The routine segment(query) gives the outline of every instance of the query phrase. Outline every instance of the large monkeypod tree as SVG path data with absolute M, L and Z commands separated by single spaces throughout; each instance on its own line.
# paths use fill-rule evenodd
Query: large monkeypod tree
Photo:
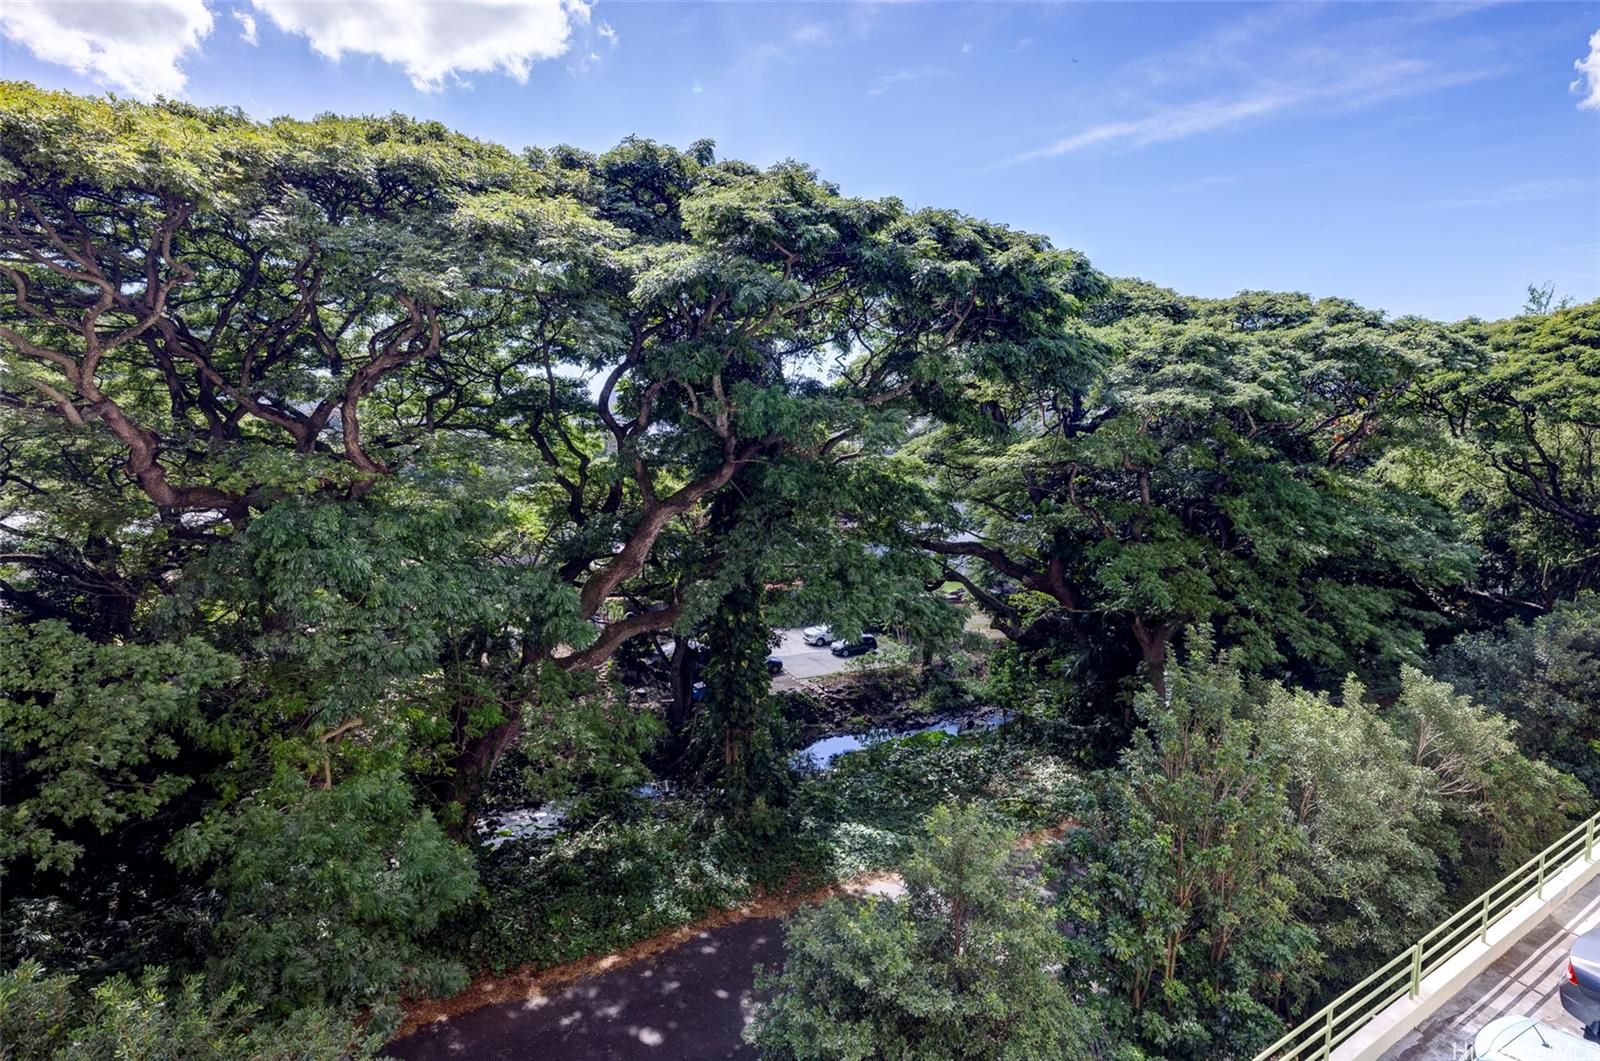
M 244 934 L 264 965 L 333 968 L 356 941 L 393 956 L 379 982 L 342 992 L 363 999 L 443 974 L 399 943 L 469 897 L 440 827 L 470 825 L 488 778 L 534 706 L 555 711 L 629 638 L 705 621 L 764 550 L 802 600 L 819 589 L 797 572 L 867 567 L 866 529 L 886 527 L 884 499 L 905 499 L 883 458 L 917 408 L 968 401 L 974 385 L 1076 357 L 1063 337 L 1097 278 L 1082 260 L 1035 237 L 955 214 L 849 197 L 796 163 L 765 170 L 632 140 L 601 156 L 565 149 L 514 154 L 404 117 L 252 122 L 237 112 L 73 97 L 14 84 L 0 87 L 0 585 L 15 658 L 56 643 L 60 657 L 142 668 L 127 684 L 178 689 L 136 725 L 161 735 L 153 754 L 99 766 L 102 786 L 150 786 L 150 799 L 36 802 L 22 853 L 79 851 L 113 869 L 127 864 L 111 825 L 143 816 L 144 866 L 173 854 L 192 874 L 164 882 L 196 893 L 209 871 L 241 926 L 290 893 L 306 918 L 337 910 L 352 933 L 322 932 L 329 954 L 294 953 L 295 941 Z M 409 902 L 383 907 L 360 874 L 302 894 L 264 879 L 331 850 L 366 850 L 376 865 L 408 864 Z M 58 793 L 51 773 L 83 735 L 44 725 L 8 732 L 4 763 L 11 793 Z M 91 669 L 7 688 L 17 718 L 71 715 L 97 677 Z M 762 520 L 733 519 L 725 548 L 705 534 L 711 501 L 749 472 Z M 860 594 L 921 586 L 927 561 L 901 553 L 856 581 Z M 319 977 L 278 976 L 293 1006 L 334 994 Z M 178 645 L 189 636 L 209 650 L 95 652 L 93 645 Z M 854 529 L 828 548 L 800 549 L 843 520 Z M 192 681 L 170 673 L 184 654 L 206 665 Z M 91 724 L 122 727 L 126 717 L 89 713 Z M 27 889 L 70 891 L 39 876 Z
M 1528 315 L 1493 324 L 1471 321 L 1449 328 L 1416 322 L 1417 337 L 1437 347 L 1439 367 L 1422 388 L 1422 406 L 1440 428 L 1410 454 L 1408 481 L 1463 511 L 1481 555 L 1472 595 L 1487 619 L 1528 618 L 1600 585 L 1600 472 L 1595 464 L 1600 428 L 1600 305 L 1594 302 L 1541 315 Z
M 1139 674 L 1161 689 L 1170 645 L 1189 625 L 1207 621 L 1249 666 L 1335 674 L 1420 651 L 1438 585 L 1459 582 L 1465 559 L 1441 510 L 1370 474 L 1404 421 L 1404 403 L 1420 358 L 1396 339 L 1381 317 L 1348 303 L 1293 295 L 1247 294 L 1224 301 L 1187 300 L 1136 282 L 1124 282 L 1091 313 L 1104 367 L 1088 377 L 1040 377 L 987 391 L 987 418 L 956 419 L 924 435 L 913 450 L 936 504 L 924 523 L 905 532 L 945 563 L 946 576 L 967 586 L 1007 638 L 1049 660 L 1083 658 L 1101 672 L 1082 682 L 1102 705 L 1121 679 Z

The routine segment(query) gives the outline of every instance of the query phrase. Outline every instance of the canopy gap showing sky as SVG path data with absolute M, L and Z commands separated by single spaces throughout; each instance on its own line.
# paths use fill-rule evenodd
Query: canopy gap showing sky
M 911 204 L 954 208 L 1037 232 L 1087 253 L 1099 268 L 1207 296 L 1263 287 L 1344 296 L 1395 314 L 1501 317 L 1517 312 L 1531 283 L 1583 301 L 1600 295 L 1600 3 L 1244 4 L 632 3 L 525 0 L 474 4 L 393 0 L 5 0 L 0 6 L 0 75 L 51 87 L 237 106 L 256 117 L 402 111 L 515 147 L 564 143 L 600 151 L 633 134 L 682 146 L 711 137 L 722 155 L 761 164 L 799 158 L 854 195 L 898 197 Z

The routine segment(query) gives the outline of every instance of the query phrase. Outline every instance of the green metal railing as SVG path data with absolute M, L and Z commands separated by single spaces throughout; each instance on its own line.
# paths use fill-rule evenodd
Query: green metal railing
M 1579 861 L 1593 860 L 1600 833 L 1600 815 L 1594 816 L 1565 835 L 1417 941 L 1259 1054 L 1253 1061 L 1317 1061 L 1328 1058 L 1332 1051 L 1388 1006 L 1406 997 L 1417 998 L 1423 980 L 1476 940 L 1487 941 L 1488 931 L 1509 911 L 1531 895 L 1541 896 L 1548 882 Z

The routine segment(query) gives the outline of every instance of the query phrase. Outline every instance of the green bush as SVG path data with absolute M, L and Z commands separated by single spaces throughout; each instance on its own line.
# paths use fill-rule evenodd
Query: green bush
M 1551 611 L 1527 623 L 1512 621 L 1494 631 L 1461 637 L 1436 655 L 1433 672 L 1461 692 L 1518 724 L 1513 737 L 1524 753 L 1574 775 L 1600 798 L 1600 594 L 1586 593 L 1575 601 L 1558 603 Z
M 1011 863 L 1016 835 L 988 819 L 977 809 L 936 808 L 903 870 L 907 891 L 905 899 L 834 900 L 794 915 L 789 926 L 783 972 L 759 981 L 772 995 L 745 1034 L 768 1059 L 851 1059 L 1061 1058 L 1086 1056 L 1087 1023 L 1052 970 L 1061 961 L 1061 940 L 1046 909 L 1034 900 L 1034 886 Z
M 750 881 L 715 858 L 707 837 L 693 826 L 693 807 L 663 805 L 661 817 L 597 821 L 577 832 L 507 842 L 481 856 L 480 871 L 487 897 L 487 909 L 473 921 L 471 951 L 479 960 L 499 970 L 526 965 L 547 966 L 589 955 L 610 952 L 750 897 Z
M 257 1005 L 243 1001 L 241 985 L 232 985 L 218 993 L 208 994 L 203 976 L 194 975 L 169 984 L 164 967 L 148 967 L 135 982 L 123 976 L 113 977 L 81 995 L 74 977 L 46 974 L 36 962 L 26 962 L 0 976 L 0 1061 L 325 1061 L 372 1057 L 383 1040 L 358 1030 L 349 1020 L 321 1009 L 302 1009 L 285 1022 L 262 1022 Z
M 217 862 L 213 881 L 226 898 L 217 929 L 213 973 L 228 980 L 251 983 L 253 997 L 284 1013 L 310 1006 L 381 1007 L 380 1021 L 397 991 L 449 992 L 465 987 L 466 977 L 459 963 L 438 957 L 422 943 L 446 915 L 466 905 L 478 892 L 469 852 L 447 837 L 429 812 L 416 807 L 411 789 L 397 770 L 383 770 L 356 776 L 325 789 L 307 787 L 297 772 L 284 770 L 269 787 L 187 830 L 174 844 L 174 857 L 186 869 Z
M 904 858 L 929 811 L 942 802 L 979 802 L 1023 829 L 1054 825 L 1070 812 L 1075 773 L 1067 762 L 1004 731 L 956 735 L 934 731 L 880 742 L 837 759 L 832 770 L 808 778 L 801 797 L 808 828 L 819 833 L 818 845 L 829 853 L 835 874 L 842 877 L 891 865 Z

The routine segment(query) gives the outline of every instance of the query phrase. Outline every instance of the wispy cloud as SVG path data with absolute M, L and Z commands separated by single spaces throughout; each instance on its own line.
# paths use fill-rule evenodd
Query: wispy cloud
M 231 13 L 240 26 L 239 38 L 246 44 L 252 46 L 257 46 L 259 42 L 257 24 L 253 16 L 247 12 L 236 10 Z
M 1572 91 L 1585 94 L 1578 104 L 1579 108 L 1600 110 L 1600 29 L 1590 37 L 1589 44 L 1590 50 L 1585 57 L 1574 62 L 1574 67 L 1579 71 L 1580 77 L 1573 81 L 1570 87 Z
M 1285 43 L 1283 32 L 1309 16 L 1312 5 L 1282 5 L 1231 23 L 1181 48 L 1126 63 L 1101 103 L 1109 109 L 1133 113 L 1090 124 L 998 163 L 1007 166 L 1095 148 L 1127 150 L 1224 130 L 1285 115 L 1347 111 L 1388 100 L 1424 94 L 1498 75 L 1505 70 L 1476 56 L 1409 56 L 1395 52 L 1393 26 L 1381 19 L 1333 33 L 1310 34 L 1313 44 Z M 1303 26 L 1295 28 L 1295 41 L 1308 38 Z
M 1259 115 L 1268 114 L 1287 106 L 1291 101 L 1290 96 L 1266 94 L 1258 97 L 1233 100 L 1209 100 L 1173 107 L 1136 120 L 1111 122 L 1093 126 L 1033 150 L 1015 156 L 1011 161 L 1022 162 L 1058 156 L 1101 144 L 1116 143 L 1137 147 L 1219 129 Z
M 928 67 L 916 69 L 903 69 L 879 76 L 874 84 L 868 91 L 868 95 L 875 96 L 883 94 L 895 86 L 927 79 L 946 76 L 949 72 L 943 68 Z
M 790 26 L 776 38 L 758 44 L 744 53 L 737 64 L 738 70 L 746 76 L 757 74 L 769 65 L 794 62 L 804 50 L 861 39 L 871 34 L 878 23 L 885 3 L 834 4 L 841 13 L 837 18 L 817 19 Z M 818 5 L 814 10 L 819 10 L 827 5 Z
M 825 42 L 831 38 L 832 30 L 828 25 L 818 22 L 814 22 L 799 26 L 790 35 L 790 39 L 796 43 L 808 44 Z
M 1448 208 L 1509 205 L 1563 198 L 1580 194 L 1592 194 L 1595 189 L 1594 182 L 1575 178 L 1556 178 L 1522 182 L 1475 193 L 1436 200 L 1428 204 L 1433 207 Z

